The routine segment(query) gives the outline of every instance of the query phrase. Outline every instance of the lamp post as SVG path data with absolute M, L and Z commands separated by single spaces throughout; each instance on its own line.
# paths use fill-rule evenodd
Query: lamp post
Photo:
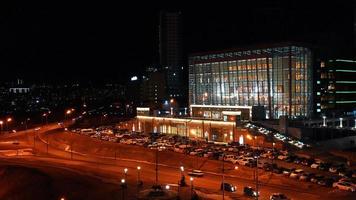
M 121 179 L 121 183 L 122 193 L 122 199 L 124 200 L 125 198 L 125 190 L 127 187 L 126 179 Z
M 128 169 L 126 168 L 125 167 L 124 172 L 125 179 L 127 179 L 127 175 Z
M 256 178 L 255 176 L 256 180 L 256 200 L 258 200 L 259 192 L 258 176 L 258 165 L 257 167 L 258 163 L 258 156 L 255 156 L 256 162 L 257 163 L 256 168 Z
M 273 148 L 272 153 L 272 175 L 273 173 L 274 159 L 275 146 L 275 142 L 272 143 Z M 258 166 L 258 163 L 257 164 Z
M 33 141 L 33 150 L 35 154 L 35 152 L 36 138 L 37 133 L 37 129 L 35 129 Z
M 186 185 L 185 180 L 184 171 L 184 167 L 182 166 L 180 166 L 180 170 L 181 174 L 180 184 L 178 185 L 183 186 L 185 186 Z
M 323 116 L 323 127 L 326 127 L 326 116 Z
M 8 122 L 9 124 L 12 120 L 12 118 L 10 116 L 8 119 L 7 117 L 6 124 L 6 129 L 8 132 L 9 128 Z
M 141 167 L 139 166 L 137 166 L 137 182 L 138 186 L 141 186 L 142 185 L 142 181 L 140 179 L 140 173 Z
M 25 123 L 25 130 L 27 130 L 28 126 L 28 121 L 30 121 L 30 118 L 28 118 L 24 121 Z
M 191 177 L 190 178 L 191 191 L 190 194 L 191 198 L 189 199 L 192 199 L 193 195 L 193 183 L 194 179 L 195 178 Z
M 1 119 L 0 123 L 1 127 L 1 133 L 3 130 L 3 123 L 4 123 Z
M 66 131 L 67 128 L 65 124 L 67 119 L 67 115 L 69 115 L 75 110 L 73 109 L 68 109 L 67 111 L 66 109 L 65 115 L 64 126 Z M 70 145 L 71 153 L 71 161 L 73 158 L 73 143 L 72 132 L 70 133 L 71 137 L 70 136 L 71 140 Z

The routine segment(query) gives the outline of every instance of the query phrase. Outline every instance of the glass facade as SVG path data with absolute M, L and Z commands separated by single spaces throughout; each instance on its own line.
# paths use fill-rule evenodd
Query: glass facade
M 312 71 L 311 52 L 308 48 L 291 45 L 286 46 L 266 48 L 258 48 L 251 50 L 226 51 L 218 53 L 204 54 L 194 55 L 189 58 L 189 100 L 191 105 L 229 105 L 250 106 L 261 105 L 265 107 L 268 118 L 278 118 L 282 115 L 287 115 L 293 117 L 304 116 L 308 116 L 311 110 L 312 92 Z

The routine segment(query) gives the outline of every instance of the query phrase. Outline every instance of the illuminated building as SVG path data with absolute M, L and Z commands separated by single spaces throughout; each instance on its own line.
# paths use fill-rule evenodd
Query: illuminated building
M 356 112 L 356 79 L 355 81 L 356 73 L 356 61 L 352 60 L 337 59 L 335 60 L 329 60 L 326 62 L 322 62 L 320 68 L 321 72 L 320 74 L 320 78 L 317 82 L 320 86 L 320 91 L 317 95 L 321 96 L 320 110 L 317 111 L 327 115 L 333 114 L 338 115 L 342 115 L 350 113 Z
M 224 116 L 220 107 L 224 106 L 230 111 L 241 111 L 242 107 L 253 107 L 258 106 L 264 108 L 266 113 L 266 118 L 278 118 L 284 115 L 291 117 L 307 117 L 311 114 L 312 108 L 312 54 L 310 49 L 303 46 L 286 43 L 266 46 L 260 46 L 249 48 L 245 48 L 204 53 L 199 53 L 191 55 L 189 59 L 189 100 L 192 110 L 192 116 L 216 119 L 223 119 Z M 199 112 L 195 111 L 198 108 Z

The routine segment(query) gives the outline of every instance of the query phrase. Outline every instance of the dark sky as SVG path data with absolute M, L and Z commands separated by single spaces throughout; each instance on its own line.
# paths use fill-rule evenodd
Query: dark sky
M 1 80 L 8 80 L 19 76 L 31 81 L 76 79 L 97 81 L 108 80 L 124 81 L 130 75 L 142 70 L 145 66 L 158 62 L 158 13 L 160 9 L 177 10 L 182 11 L 184 19 L 184 48 L 186 54 L 198 51 L 202 51 L 233 47 L 243 45 L 290 40 L 306 42 L 316 45 L 329 47 L 330 51 L 346 56 L 352 47 L 353 1 L 322 1 L 318 2 L 300 1 L 273 0 L 271 1 L 236 1 L 232 4 L 227 1 L 216 1 L 212 3 L 205 1 L 198 3 L 175 3 L 163 4 L 158 1 L 148 1 L 152 4 L 144 3 L 139 1 L 128 4 L 108 4 L 98 0 L 94 3 L 67 1 L 59 1 L 55 4 L 51 1 L 19 3 L 10 1 L 0 3 L 0 56 Z

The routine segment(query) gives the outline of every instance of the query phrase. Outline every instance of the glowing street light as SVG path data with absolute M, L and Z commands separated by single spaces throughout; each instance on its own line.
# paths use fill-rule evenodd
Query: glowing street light
M 340 128 L 343 128 L 343 118 L 339 118 L 340 122 Z
M 8 122 L 9 124 L 12 120 L 12 118 L 10 117 L 6 119 L 6 128 L 8 131 L 9 127 Z
M 323 127 L 326 127 L 326 116 L 323 116 Z
M 137 182 L 138 186 L 142 185 L 142 181 L 140 179 L 140 173 L 141 167 L 139 166 L 137 166 Z
M 167 185 L 165 186 L 166 190 L 169 190 L 171 188 L 169 187 L 171 186 Z
M 4 123 L 1 119 L 0 123 L 1 127 L 1 131 L 3 131 L 3 123 Z
M 128 169 L 126 167 L 124 170 L 125 179 L 127 179 L 127 175 Z

